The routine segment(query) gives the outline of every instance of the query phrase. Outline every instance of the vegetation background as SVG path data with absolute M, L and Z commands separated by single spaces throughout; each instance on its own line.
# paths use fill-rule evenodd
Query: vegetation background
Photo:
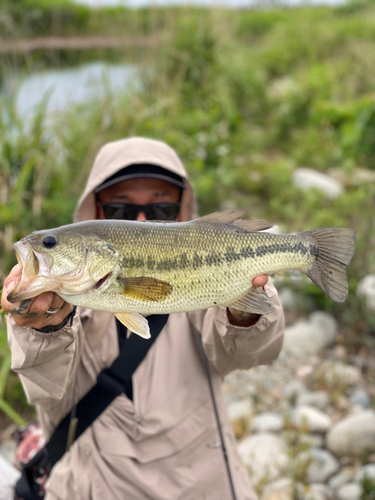
M 64 67 L 100 60 L 133 63 L 139 69 L 133 85 L 115 93 L 108 87 L 105 97 L 69 107 L 52 120 L 46 120 L 47 96 L 29 121 L 25 122 L 16 109 L 16 93 L 10 99 L 0 92 L 0 286 L 15 261 L 12 243 L 34 230 L 68 224 L 97 150 L 106 142 L 128 136 L 141 135 L 164 140 L 175 148 L 183 159 L 197 193 L 201 214 L 235 205 L 247 208 L 247 217 L 267 219 L 279 225 L 281 233 L 331 226 L 346 226 L 357 230 L 356 254 L 348 270 L 350 294 L 345 304 L 335 304 L 307 281 L 295 285 L 309 301 L 310 307 L 323 309 L 335 315 L 340 324 L 341 340 L 351 352 L 362 352 L 365 357 L 374 352 L 375 317 L 356 296 L 357 283 L 367 274 L 374 273 L 375 119 L 375 2 L 358 0 L 338 7 L 311 7 L 231 10 L 222 8 L 105 8 L 91 10 L 64 0 L 0 0 L 0 83 L 9 69 L 18 69 L 24 77 L 37 68 Z M 10 373 L 10 357 L 3 318 L 0 328 L 0 408 L 6 416 L 21 424 L 32 416 L 17 378 Z M 21 52 L 8 48 L 21 40 L 41 37 L 104 37 L 123 41 L 123 47 L 82 51 L 40 49 Z M 302 192 L 292 185 L 292 174 L 299 167 L 309 167 L 337 177 L 346 189 L 342 195 L 332 201 L 316 190 Z

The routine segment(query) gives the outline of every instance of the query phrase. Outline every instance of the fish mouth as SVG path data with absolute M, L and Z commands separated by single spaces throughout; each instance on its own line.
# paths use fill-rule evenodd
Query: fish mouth
M 52 265 L 49 256 L 41 252 L 35 251 L 24 239 L 15 243 L 14 246 L 18 262 L 21 267 L 21 279 L 15 288 L 7 297 L 8 302 L 13 303 L 30 298 L 34 297 L 44 292 L 53 290 L 56 286 L 55 282 L 47 277 Z

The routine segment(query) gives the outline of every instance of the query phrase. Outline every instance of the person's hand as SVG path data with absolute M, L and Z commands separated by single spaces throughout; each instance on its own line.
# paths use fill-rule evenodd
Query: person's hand
M 235 326 L 241 326 L 246 327 L 254 325 L 259 319 L 261 315 L 257 314 L 248 313 L 240 310 L 227 307 L 227 313 L 228 319 L 231 324 Z M 268 275 L 260 275 L 256 277 L 252 280 L 253 286 L 258 287 L 264 287 L 267 283 L 269 278 Z
M 54 292 L 45 292 L 33 298 L 24 300 L 17 303 L 9 303 L 6 298 L 14 289 L 21 278 L 21 267 L 18 263 L 11 271 L 7 278 L 5 279 L 3 291 L 1 299 L 1 305 L 4 311 L 11 314 L 16 324 L 22 327 L 30 327 L 38 330 L 50 325 L 59 325 L 69 315 L 72 310 L 72 305 L 66 302 Z

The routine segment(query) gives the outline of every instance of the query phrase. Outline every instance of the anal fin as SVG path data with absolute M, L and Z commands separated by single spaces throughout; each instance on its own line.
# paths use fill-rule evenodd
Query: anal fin
M 267 314 L 271 313 L 274 309 L 274 304 L 273 302 L 262 289 L 256 287 L 252 287 L 246 294 L 232 303 L 226 305 L 229 307 L 250 313 L 261 314 Z
M 132 332 L 137 334 L 143 338 L 147 339 L 151 337 L 150 333 L 149 326 L 147 319 L 142 316 L 141 314 L 133 312 L 121 312 L 115 314 L 116 318 L 127 328 Z

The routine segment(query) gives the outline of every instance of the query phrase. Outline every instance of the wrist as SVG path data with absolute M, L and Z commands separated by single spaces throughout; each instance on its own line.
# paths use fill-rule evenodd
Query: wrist
M 249 313 L 243 311 L 235 310 L 227 308 L 227 317 L 230 324 L 234 326 L 247 327 L 255 325 L 261 317 L 261 314 Z
M 60 330 L 65 327 L 69 322 L 71 324 L 68 326 L 72 326 L 74 315 L 75 317 L 76 308 L 78 307 L 74 306 L 73 307 L 72 311 L 68 314 L 60 324 L 56 325 L 48 325 L 44 327 L 35 330 L 41 333 L 47 334 L 52 333 L 53 333 Z

